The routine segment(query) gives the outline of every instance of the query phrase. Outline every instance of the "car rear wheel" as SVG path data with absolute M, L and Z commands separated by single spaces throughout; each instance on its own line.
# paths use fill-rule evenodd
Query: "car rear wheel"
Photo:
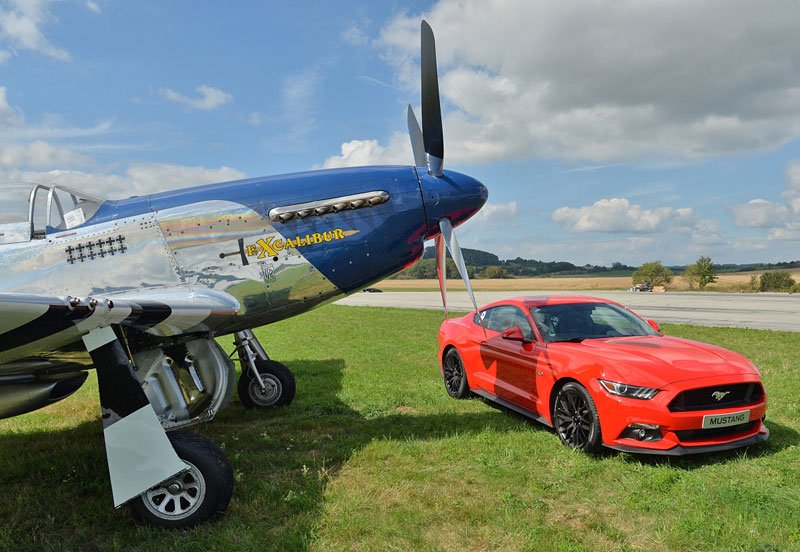
M 553 416 L 554 426 L 559 437 L 566 446 L 588 452 L 598 452 L 601 446 L 601 435 L 599 417 L 594 402 L 586 389 L 576 382 L 569 382 L 560 389 L 555 400 Z
M 462 360 L 458 352 L 455 348 L 451 348 L 446 352 L 443 364 L 443 370 L 444 382 L 448 395 L 454 398 L 461 399 L 469 396 L 469 389 L 466 375 L 464 369 Z

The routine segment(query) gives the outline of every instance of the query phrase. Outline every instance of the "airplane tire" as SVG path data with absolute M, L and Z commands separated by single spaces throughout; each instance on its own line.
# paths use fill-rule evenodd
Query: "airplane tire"
M 289 369 L 284 365 L 278 362 L 270 360 L 256 359 L 256 366 L 266 386 L 265 390 L 258 383 L 249 369 L 245 369 L 239 379 L 238 386 L 239 399 L 246 408 L 273 408 L 287 406 L 292 402 L 295 396 L 296 388 L 295 378 Z
M 173 432 L 167 434 L 178 456 L 189 465 L 190 469 L 148 490 L 130 503 L 131 512 L 138 521 L 153 526 L 176 529 L 185 529 L 222 516 L 225 512 L 232 496 L 234 483 L 232 468 L 225 455 L 215 443 L 206 437 L 197 433 L 187 432 Z

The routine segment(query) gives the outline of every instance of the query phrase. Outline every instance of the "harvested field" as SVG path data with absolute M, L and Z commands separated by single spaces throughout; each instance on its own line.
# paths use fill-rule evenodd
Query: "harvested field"
M 591 290 L 624 290 L 632 286 L 631 277 L 598 277 L 548 277 L 501 279 L 471 279 L 472 287 L 478 291 L 554 290 L 558 291 Z M 719 274 L 718 282 L 707 287 L 707 291 L 749 291 L 750 280 L 753 275 L 759 276 L 763 271 L 730 273 Z M 405 279 L 383 280 L 374 287 L 387 291 L 401 291 L 438 290 L 437 280 Z M 667 289 L 671 291 L 688 291 L 688 284 L 677 275 Z M 448 279 L 448 288 L 464 290 L 464 285 L 460 280 Z M 794 271 L 791 276 L 800 283 L 800 271 Z

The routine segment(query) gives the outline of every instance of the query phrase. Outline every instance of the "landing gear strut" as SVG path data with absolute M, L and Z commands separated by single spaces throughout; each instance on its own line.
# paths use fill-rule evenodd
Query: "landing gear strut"
M 296 385 L 294 377 L 285 365 L 270 359 L 261 345 L 251 330 L 245 330 L 234 334 L 234 342 L 242 370 L 238 385 L 238 392 L 240 400 L 246 408 L 271 408 L 287 406 L 292 402 L 295 396 Z

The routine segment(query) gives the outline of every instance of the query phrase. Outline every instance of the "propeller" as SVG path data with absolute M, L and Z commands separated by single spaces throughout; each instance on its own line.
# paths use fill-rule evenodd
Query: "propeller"
M 411 105 L 408 105 L 407 116 L 407 123 L 416 167 L 421 167 L 427 166 L 427 160 L 424 145 L 423 134 Z
M 439 221 L 439 225 L 441 233 L 435 238 L 435 251 L 437 266 L 437 273 L 439 280 L 445 314 L 446 319 L 448 317 L 448 313 L 446 297 L 446 277 L 445 250 L 442 246 L 442 241 L 449 252 L 464 283 L 469 296 L 476 312 L 478 311 L 478 305 L 470 281 L 466 265 L 457 239 L 453 228 L 449 220 L 444 218 Z M 481 318 L 481 324 L 483 327 L 483 321 Z M 484 333 L 486 329 L 484 325 Z
M 408 106 L 407 122 L 416 166 L 427 166 L 429 175 L 438 178 L 443 178 L 444 144 L 434 36 L 430 26 L 424 19 L 421 24 L 421 89 L 422 123 L 421 129 L 411 105 Z M 437 270 L 445 317 L 448 318 L 446 274 L 446 252 L 449 251 L 476 311 L 478 306 L 469 278 L 463 256 L 451 222 L 447 217 L 438 220 L 440 232 L 435 238 L 435 251 Z
M 438 177 L 442 176 L 444 156 L 444 142 L 438 82 L 438 78 L 434 35 L 430 26 L 424 19 L 421 24 L 421 94 L 422 116 L 422 129 L 424 148 L 426 154 L 429 173 Z

